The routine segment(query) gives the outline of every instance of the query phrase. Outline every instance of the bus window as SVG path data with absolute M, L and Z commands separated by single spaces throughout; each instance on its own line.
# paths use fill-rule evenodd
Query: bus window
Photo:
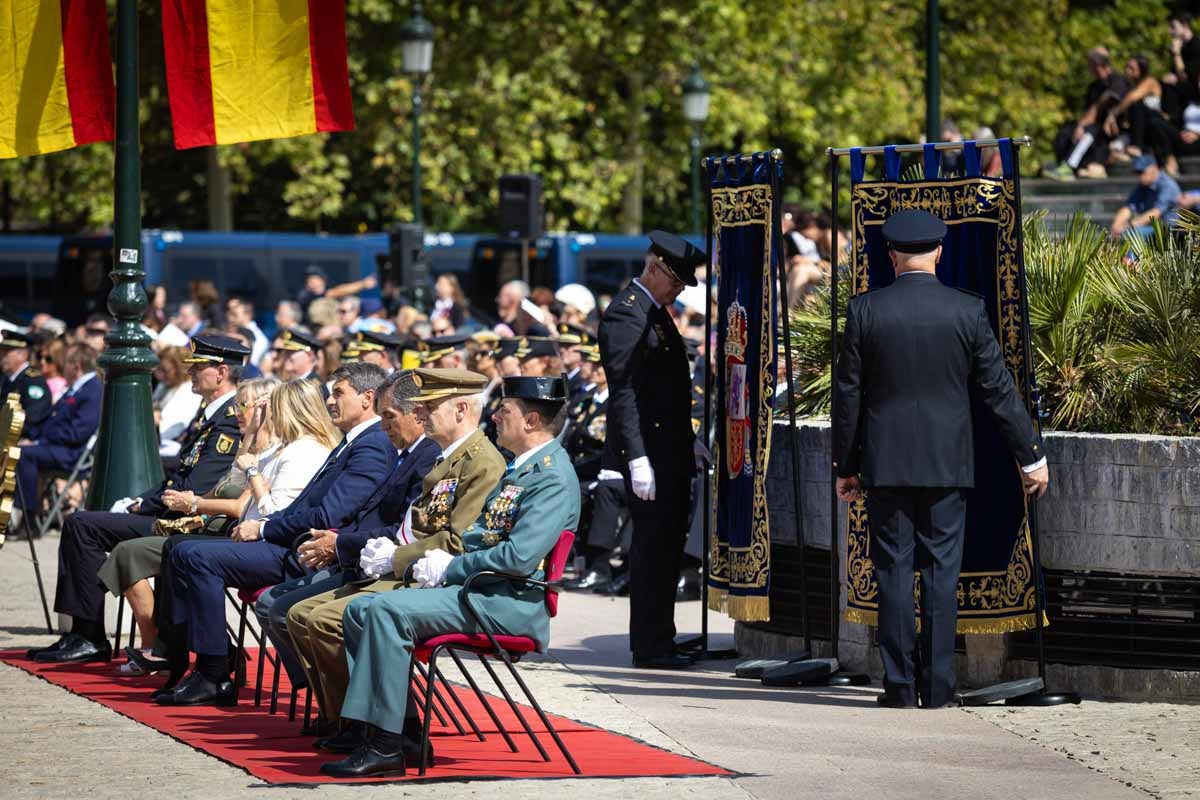
M 582 282 L 594 293 L 598 295 L 604 294 L 613 295 L 618 291 L 633 277 L 640 273 L 644 263 L 644 255 L 635 257 L 582 257 Z
M 181 302 L 187 299 L 190 293 L 191 281 L 206 280 L 210 281 L 221 291 L 220 269 L 217 257 L 213 254 L 199 255 L 169 250 L 165 253 L 163 273 L 169 300 L 173 302 Z
M 108 276 L 113 268 L 111 240 L 94 239 L 81 243 L 64 243 L 61 249 L 56 275 L 52 306 L 54 316 L 73 324 L 81 323 L 88 315 L 96 312 L 107 313 L 107 296 L 113 287 Z
M 265 259 L 261 258 L 241 257 L 226 257 L 221 260 L 221 272 L 224 284 L 220 286 L 223 297 L 229 297 L 236 296 L 246 298 L 253 301 L 257 300 L 265 268 Z

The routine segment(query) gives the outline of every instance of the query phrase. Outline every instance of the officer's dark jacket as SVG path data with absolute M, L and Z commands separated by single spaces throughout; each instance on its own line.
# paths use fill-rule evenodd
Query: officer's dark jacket
M 605 310 L 600 326 L 598 340 L 610 391 L 607 414 L 606 466 L 628 473 L 628 462 L 646 455 L 656 470 L 690 469 L 694 436 L 690 420 L 691 378 L 684 343 L 667 311 L 657 306 L 645 291 L 631 283 L 619 292 Z
M 345 448 L 337 447 L 295 500 L 285 509 L 269 516 L 265 522 L 264 537 L 275 544 L 290 546 L 297 536 L 310 530 L 339 529 L 352 520 L 357 512 L 387 479 L 393 470 L 397 456 L 396 450 L 377 421 L 364 430 Z
M 67 390 L 53 407 L 50 416 L 43 425 L 37 441 L 40 446 L 54 448 L 64 464 L 75 461 L 91 436 L 96 432 L 100 420 L 103 392 L 102 382 L 97 375 L 82 384 L 78 391 Z
M 426 436 L 368 499 L 349 524 L 339 530 L 336 542 L 338 561 L 345 567 L 357 565 L 362 547 L 380 528 L 402 524 L 407 508 L 421 493 L 423 479 L 432 468 L 441 451 L 440 445 Z
M 971 393 L 977 394 L 989 411 L 1018 464 L 1029 465 L 1042 458 L 1041 442 L 1010 378 L 980 295 L 944 286 L 931 274 L 912 273 L 900 277 L 891 285 L 850 300 L 836 378 L 839 418 L 833 433 L 833 457 L 838 477 L 860 475 L 865 486 L 973 487 L 975 478 L 971 406 Z
M 567 434 L 564 438 L 564 447 L 570 456 L 577 473 L 581 480 L 588 480 L 596 477 L 601 467 L 601 459 L 606 446 L 607 434 L 607 423 L 608 395 L 602 400 L 597 399 L 597 391 L 593 388 L 585 392 L 569 411 Z
M 228 471 L 238 451 L 241 435 L 237 425 L 236 394 L 220 405 L 209 419 L 205 417 L 203 409 L 199 412 L 198 423 L 189 426 L 189 433 L 181 446 L 179 467 L 172 476 L 159 487 L 142 495 L 137 513 L 150 516 L 169 517 L 178 516 L 167 510 L 161 499 L 164 490 L 190 491 L 197 495 L 209 492 Z
M 52 396 L 44 378 L 36 368 L 28 366 L 11 381 L 7 375 L 0 374 L 0 402 L 4 402 L 10 393 L 18 393 L 20 404 L 25 414 L 25 419 L 22 436 L 28 439 L 39 439 L 42 425 L 50 415 L 52 406 Z

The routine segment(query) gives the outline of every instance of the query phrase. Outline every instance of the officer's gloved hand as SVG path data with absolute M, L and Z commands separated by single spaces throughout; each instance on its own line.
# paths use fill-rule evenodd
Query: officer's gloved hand
M 441 549 L 435 549 L 430 551 L 423 557 L 415 562 L 413 569 L 413 578 L 418 581 L 420 588 L 430 588 L 439 586 L 443 584 L 446 571 L 454 556 Z
M 646 501 L 655 501 L 656 487 L 654 470 L 650 464 L 648 457 L 643 456 L 629 461 L 631 483 L 634 494 L 640 499 Z
M 385 536 L 368 540 L 360 553 L 359 568 L 367 576 L 377 578 L 392 572 L 393 568 L 392 562 L 394 553 L 397 548 L 397 543 Z

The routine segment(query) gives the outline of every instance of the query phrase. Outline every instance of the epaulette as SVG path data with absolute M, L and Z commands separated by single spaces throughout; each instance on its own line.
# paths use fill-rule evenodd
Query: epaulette
M 228 417 L 237 417 L 236 404 L 231 404 L 227 409 L 225 416 Z
M 982 294 L 957 286 L 952 287 L 958 291 L 981 300 L 985 299 Z
M 636 302 L 636 294 L 633 290 L 629 290 L 626 297 L 621 300 L 621 304 L 628 307 L 632 307 Z
M 41 372 L 37 369 L 33 367 L 29 367 L 25 370 L 24 374 L 32 378 L 37 378 L 42 377 Z

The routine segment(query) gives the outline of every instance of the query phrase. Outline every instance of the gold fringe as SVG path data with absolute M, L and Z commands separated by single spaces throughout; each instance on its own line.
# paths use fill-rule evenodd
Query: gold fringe
M 1001 619 L 958 619 L 956 629 L 957 634 L 999 634 L 1034 629 L 1035 614 L 1025 614 Z M 878 612 L 848 607 L 843 614 L 844 620 L 851 623 L 865 625 L 874 627 L 878 625 Z M 1043 627 L 1049 627 L 1049 619 L 1043 614 Z M 917 629 L 920 630 L 920 620 L 917 619 Z
M 708 609 L 724 613 L 727 594 L 726 591 L 710 585 L 708 595 Z
M 877 612 L 851 607 L 847 607 L 843 614 L 844 621 L 851 623 L 875 627 L 878 623 L 878 617 Z
M 734 620 L 747 622 L 770 621 L 770 611 L 769 598 L 765 596 L 744 596 L 730 595 L 727 591 L 716 589 L 710 587 L 708 605 L 709 609 L 726 614 Z

